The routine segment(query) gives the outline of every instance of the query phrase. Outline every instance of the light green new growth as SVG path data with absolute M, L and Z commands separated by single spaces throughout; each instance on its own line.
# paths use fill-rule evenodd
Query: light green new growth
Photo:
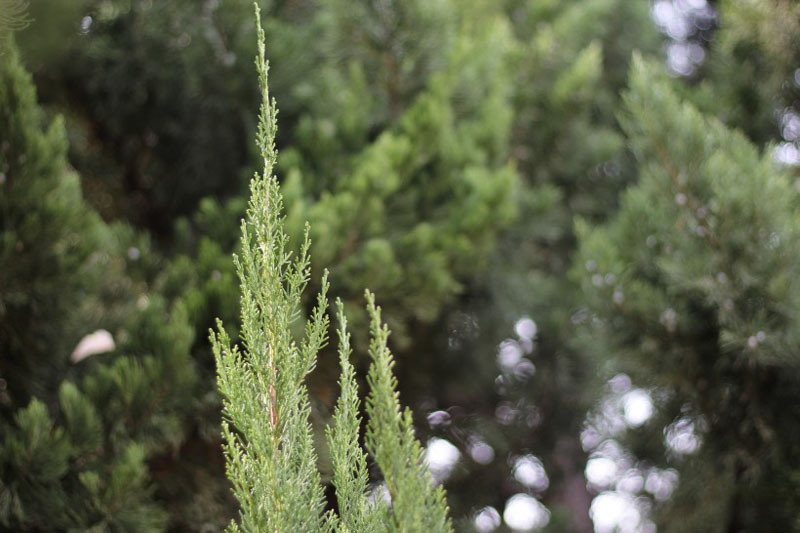
M 274 532 L 323 531 L 362 532 L 400 531 L 426 533 L 452 530 L 443 489 L 436 488 L 424 464 L 421 445 L 414 437 L 411 413 L 407 409 L 401 417 L 392 357 L 387 347 L 388 329 L 380 323 L 380 311 L 367 291 L 373 338 L 370 351 L 373 362 L 367 377 L 371 390 L 368 400 L 367 448 L 381 470 L 392 502 L 386 507 L 377 493 L 370 490 L 366 453 L 359 445 L 360 405 L 354 367 L 350 362 L 351 348 L 342 304 L 338 300 L 340 376 L 341 393 L 327 434 L 339 513 L 324 512 L 324 496 L 312 438 L 309 395 L 303 379 L 315 366 L 317 354 L 327 341 L 327 273 L 322 279 L 322 290 L 300 341 L 296 341 L 291 324 L 302 315 L 302 295 L 310 277 L 308 230 L 298 255 L 293 257 L 284 231 L 280 187 L 273 173 L 277 155 L 274 143 L 277 111 L 267 89 L 268 64 L 265 57 L 264 36 L 256 6 L 258 33 L 257 71 L 262 92 L 257 139 L 265 168 L 253 178 L 246 220 L 242 222 L 242 253 L 234 258 L 240 280 L 243 348 L 233 346 L 221 323 L 210 336 L 218 370 L 218 386 L 223 398 L 223 434 L 228 476 L 241 506 L 240 521 L 231 523 L 228 531 Z
M 339 324 L 339 356 L 341 368 L 340 382 L 341 392 L 334 412 L 333 426 L 328 428 L 327 433 L 333 471 L 333 484 L 336 490 L 339 510 L 339 520 L 337 531 L 386 531 L 389 523 L 386 514 L 379 506 L 371 504 L 368 500 L 368 475 L 366 455 L 359 445 L 359 432 L 361 419 L 359 413 L 360 404 L 354 366 L 349 361 L 352 351 L 342 301 L 337 299 L 337 316 Z
M 380 308 L 375 305 L 374 296 L 367 290 L 368 311 L 371 319 L 371 336 L 370 354 L 372 362 L 367 378 L 370 389 L 366 410 L 369 418 L 367 427 L 366 444 L 368 450 L 382 471 L 392 502 L 393 525 L 398 531 L 428 532 L 451 531 L 451 527 L 443 489 L 434 487 L 429 474 L 423 462 L 423 449 L 414 436 L 412 413 L 408 408 L 401 414 L 399 396 L 396 390 L 396 380 L 392 372 L 394 362 L 387 345 L 389 330 L 380 320 Z

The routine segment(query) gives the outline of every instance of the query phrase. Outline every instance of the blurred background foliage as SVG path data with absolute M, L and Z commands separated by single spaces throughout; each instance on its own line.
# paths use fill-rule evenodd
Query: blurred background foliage
M 798 384 L 797 201 L 800 155 L 800 7 L 788 0 L 355 0 L 262 0 L 273 94 L 279 103 L 279 172 L 287 207 L 287 228 L 296 241 L 311 221 L 314 282 L 330 268 L 332 295 L 343 299 L 355 331 L 356 366 L 362 377 L 366 366 L 362 288 L 375 291 L 390 326 L 403 402 L 413 407 L 434 477 L 446 487 L 456 527 L 464 531 L 719 531 L 798 530 Z M 28 5 L 27 26 L 3 19 L 19 3 L 0 4 L 0 204 L 0 524 L 8 530 L 218 531 L 236 514 L 220 453 L 219 406 L 207 336 L 216 316 L 235 325 L 239 303 L 233 263 L 249 178 L 257 166 L 253 138 L 258 97 L 253 63 L 255 37 L 250 0 L 35 0 Z M 338 369 L 331 351 L 311 379 L 316 425 L 330 418 Z M 91 333 L 104 346 L 80 350 Z

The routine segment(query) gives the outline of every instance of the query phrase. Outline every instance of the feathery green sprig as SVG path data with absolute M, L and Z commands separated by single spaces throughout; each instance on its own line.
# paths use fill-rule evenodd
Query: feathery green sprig
M 411 412 L 407 409 L 402 415 L 392 369 L 393 361 L 387 347 L 388 329 L 380 323 L 380 312 L 371 293 L 367 292 L 368 309 L 372 322 L 372 365 L 368 378 L 372 390 L 367 403 L 368 421 L 367 446 L 382 471 L 391 497 L 390 508 L 371 499 L 366 454 L 359 444 L 360 404 L 354 368 L 350 360 L 352 350 L 342 303 L 338 300 L 340 377 L 341 394 L 327 432 L 339 513 L 324 512 L 324 496 L 312 436 L 309 395 L 304 379 L 314 368 L 318 352 L 325 346 L 329 327 L 326 272 L 316 304 L 305 325 L 302 340 L 296 340 L 293 325 L 303 313 L 302 296 L 310 277 L 308 228 L 298 254 L 292 254 L 284 227 L 282 196 L 274 172 L 277 156 L 275 145 L 277 107 L 268 92 L 268 66 L 258 8 L 255 8 L 259 42 L 256 63 L 262 95 L 256 141 L 263 157 L 263 170 L 250 181 L 251 195 L 246 217 L 242 222 L 241 254 L 233 257 L 240 281 L 242 318 L 242 349 L 232 344 L 220 321 L 210 336 L 218 370 L 218 386 L 223 398 L 223 433 L 228 475 L 241 506 L 240 521 L 231 523 L 229 531 L 309 532 L 320 531 L 363 532 L 397 531 L 422 532 L 451 531 L 443 489 L 435 487 L 423 461 L 422 447 L 414 435 Z

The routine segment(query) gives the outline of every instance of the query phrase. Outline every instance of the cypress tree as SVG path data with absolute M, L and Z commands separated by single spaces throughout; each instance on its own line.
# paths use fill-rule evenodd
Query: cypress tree
M 282 197 L 273 171 L 277 157 L 274 140 L 277 127 L 275 102 L 269 99 L 263 32 L 256 7 L 259 42 L 257 65 L 262 95 L 257 138 L 265 169 L 251 181 L 251 196 L 246 220 L 242 222 L 242 253 L 234 257 L 241 285 L 242 331 L 243 350 L 231 346 L 230 339 L 220 324 L 211 339 L 218 367 L 218 384 L 224 398 L 223 432 L 229 477 L 242 508 L 240 525 L 233 521 L 229 529 L 251 531 L 452 531 L 442 488 L 435 488 L 423 460 L 421 444 L 415 439 L 411 411 L 401 412 L 392 371 L 393 361 L 387 345 L 389 331 L 383 324 L 371 293 L 367 293 L 371 330 L 370 354 L 373 362 L 368 377 L 371 391 L 365 408 L 368 416 L 366 446 L 380 469 L 392 503 L 389 511 L 380 501 L 369 503 L 365 455 L 358 442 L 359 406 L 343 307 L 338 301 L 340 327 L 341 397 L 334 415 L 334 428 L 327 433 L 334 470 L 334 484 L 340 496 L 339 514 L 326 513 L 309 420 L 310 404 L 304 378 L 314 367 L 318 351 L 327 341 L 327 273 L 323 277 L 316 305 L 298 342 L 292 324 L 301 312 L 301 299 L 310 274 L 308 230 L 296 258 L 288 251 L 289 238 L 283 228 Z

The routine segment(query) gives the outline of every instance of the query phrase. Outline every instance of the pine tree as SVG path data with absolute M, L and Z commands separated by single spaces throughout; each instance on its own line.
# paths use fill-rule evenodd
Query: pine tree
M 77 344 L 80 334 L 72 318 L 88 282 L 83 271 L 96 242 L 100 221 L 83 202 L 78 176 L 71 171 L 66 161 L 66 144 L 62 120 L 56 120 L 44 128 L 42 113 L 36 105 L 34 90 L 29 76 L 21 66 L 16 49 L 10 41 L 1 58 L 0 89 L 0 186 L 4 194 L 0 206 L 2 249 L 0 279 L 0 349 L 3 354 L 3 376 L 10 389 L 4 395 L 6 402 L 27 402 L 31 395 L 45 393 L 56 388 L 48 376 L 65 371 L 71 346 Z
M 1 238 L 0 373 L 0 525 L 11 530 L 114 530 L 159 531 L 165 528 L 169 516 L 153 496 L 164 487 L 153 483 L 156 459 L 175 455 L 185 440 L 198 407 L 197 374 L 189 356 L 193 336 L 182 301 L 166 302 L 143 282 L 144 272 L 159 267 L 148 255 L 148 242 L 124 226 L 107 226 L 83 200 L 79 180 L 66 161 L 66 139 L 60 118 L 46 126 L 30 80 L 13 45 L 0 56 L 0 183 L 4 190 L 0 204 Z M 70 351 L 82 336 L 100 326 L 111 331 L 117 343 L 101 355 L 70 361 Z
M 800 7 L 796 3 L 777 0 L 760 0 L 749 2 L 723 1 L 718 5 L 720 25 L 708 52 L 708 59 L 698 75 L 701 83 L 693 98 L 705 111 L 712 112 L 725 123 L 743 130 L 753 142 L 759 144 L 781 139 L 788 120 L 800 115 L 800 106 L 797 99 L 800 92 L 796 71 L 800 56 Z M 789 142 L 798 140 L 789 122 Z
M 301 237 L 305 220 L 310 221 L 318 252 L 312 263 L 315 273 L 329 267 L 334 280 L 332 292 L 342 298 L 348 311 L 362 305 L 362 286 L 369 285 L 382 296 L 397 349 L 410 353 L 411 331 L 434 324 L 488 267 L 487 261 L 498 235 L 515 216 L 512 194 L 517 180 L 507 150 L 511 122 L 508 59 L 511 42 L 507 21 L 491 8 L 457 6 L 449 1 L 437 2 L 390 2 L 379 5 L 360 1 L 348 12 L 337 2 L 326 2 L 320 15 L 323 27 L 317 85 L 312 88 L 313 98 L 294 133 L 295 140 L 279 164 L 285 176 L 283 191 L 288 201 L 287 230 L 295 239 Z M 432 34 L 423 21 L 430 10 L 442 29 Z M 351 28 L 358 27 L 362 38 L 347 40 Z M 357 333 L 355 346 L 363 353 L 364 339 Z M 404 57 L 393 57 L 404 49 Z
M 82 177 L 87 199 L 106 219 L 126 220 L 141 228 L 147 228 L 158 241 L 169 239 L 176 217 L 191 214 L 204 196 L 226 197 L 243 192 L 252 153 L 249 149 L 251 119 L 247 111 L 256 100 L 249 60 L 241 61 L 240 40 L 251 35 L 248 1 L 234 0 L 221 5 L 211 2 L 199 6 L 195 1 L 147 2 L 79 0 L 69 3 L 46 1 L 30 3 L 31 17 L 37 22 L 17 35 L 26 63 L 33 73 L 44 105 L 66 115 L 70 142 L 70 160 Z
M 593 229 L 581 224 L 581 252 L 576 265 L 597 317 L 593 340 L 603 342 L 604 352 L 620 354 L 622 367 L 641 385 L 651 387 L 659 412 L 640 432 L 639 451 L 645 461 L 675 467 L 680 471 L 679 491 L 656 514 L 665 531 L 793 530 L 796 526 L 797 480 L 797 369 L 797 313 L 800 290 L 795 274 L 800 260 L 796 246 L 800 224 L 797 214 L 797 191 L 785 170 L 774 161 L 770 150 L 763 154 L 742 135 L 680 100 L 659 67 L 639 60 L 632 68 L 624 125 L 637 159 L 641 176 L 640 183 L 624 192 L 620 213 L 605 227 Z M 700 442 L 698 451 L 676 448 L 668 437 L 682 427 Z
M 584 475 L 588 451 L 583 449 L 581 435 L 588 412 L 600 396 L 603 380 L 597 378 L 606 356 L 597 357 L 576 333 L 585 311 L 580 285 L 565 277 L 575 251 L 576 238 L 572 229 L 572 217 L 582 216 L 596 223 L 614 214 L 618 192 L 635 176 L 615 114 L 620 104 L 618 93 L 626 85 L 627 66 L 632 50 L 657 51 L 659 40 L 646 3 L 598 0 L 564 2 L 508 1 L 502 6 L 515 31 L 511 57 L 513 122 L 509 148 L 520 178 L 515 194 L 519 216 L 501 237 L 480 290 L 471 293 L 459 316 L 451 316 L 446 332 L 460 341 L 442 345 L 442 369 L 449 377 L 437 405 L 457 405 L 471 414 L 436 433 L 461 445 L 465 460 L 446 485 L 455 516 L 489 505 L 500 511 L 512 495 L 525 492 L 539 499 L 551 513 L 547 531 L 592 531 L 589 509 L 593 496 Z M 534 459 L 541 462 L 547 477 L 532 486 L 514 476 L 518 465 Z M 468 457 L 477 444 L 491 446 L 496 458 L 486 466 Z M 513 331 L 521 319 L 533 320 L 533 338 Z M 497 352 L 513 353 L 518 360 L 498 364 Z M 477 484 L 487 489 L 474 491 Z
M 349 359 L 350 348 L 342 304 L 338 303 L 340 322 L 341 397 L 334 416 L 334 427 L 328 434 L 334 470 L 334 482 L 340 498 L 339 514 L 326 513 L 309 419 L 310 403 L 304 379 L 314 366 L 318 352 L 327 341 L 327 273 L 323 277 L 317 303 L 298 343 L 292 322 L 302 313 L 301 298 L 310 275 L 308 231 L 295 259 L 288 250 L 289 238 L 283 229 L 282 198 L 273 170 L 276 162 L 275 133 L 277 128 L 275 103 L 269 99 L 263 30 L 258 19 L 259 51 L 256 64 L 263 96 L 257 138 L 265 169 L 251 181 L 251 196 L 246 219 L 242 224 L 242 253 L 234 258 L 241 283 L 242 333 L 244 350 L 232 346 L 221 324 L 211 338 L 218 367 L 218 384 L 224 398 L 223 432 L 229 477 L 242 508 L 240 525 L 233 521 L 230 531 L 439 531 L 451 531 L 443 489 L 435 487 L 423 462 L 421 446 L 415 439 L 411 411 L 401 414 L 392 369 L 393 361 L 387 347 L 388 329 L 381 325 L 380 313 L 371 294 L 367 293 L 372 334 L 370 351 L 373 361 L 368 377 L 371 389 L 366 408 L 369 417 L 365 444 L 381 470 L 391 501 L 391 510 L 369 499 L 365 455 L 358 443 L 359 425 L 357 387 Z

